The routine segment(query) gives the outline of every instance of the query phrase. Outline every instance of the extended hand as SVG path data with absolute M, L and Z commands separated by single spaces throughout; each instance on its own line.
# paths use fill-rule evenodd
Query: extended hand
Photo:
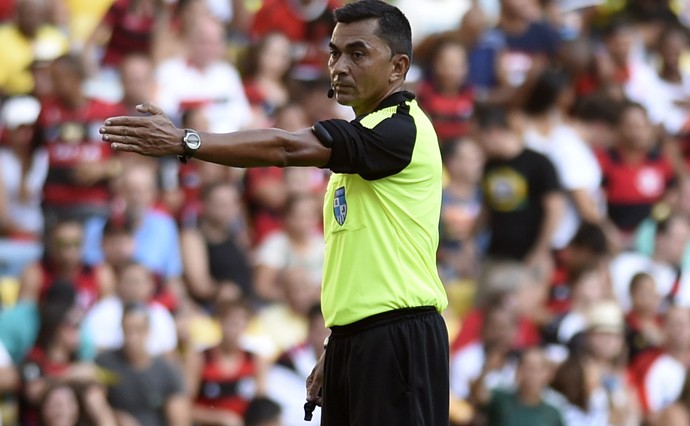
M 113 149 L 119 151 L 132 152 L 144 155 L 158 157 L 170 155 L 180 155 L 184 154 L 182 143 L 184 131 L 176 127 L 167 117 L 160 108 L 149 103 L 137 106 L 137 112 L 149 114 L 148 116 L 125 116 L 108 118 L 105 122 L 105 126 L 100 129 L 103 141 L 110 143 Z

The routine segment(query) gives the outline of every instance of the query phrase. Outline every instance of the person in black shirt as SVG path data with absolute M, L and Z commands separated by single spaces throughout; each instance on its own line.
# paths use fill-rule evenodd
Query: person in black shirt
M 564 206 L 564 201 L 554 166 L 545 156 L 526 148 L 519 135 L 510 128 L 506 112 L 502 108 L 484 106 L 478 110 L 475 118 L 478 129 L 478 137 L 487 155 L 481 183 L 484 197 L 483 215 L 491 235 L 487 255 L 490 259 L 524 261 L 529 267 L 537 267 L 541 270 L 551 264 L 551 243 Z

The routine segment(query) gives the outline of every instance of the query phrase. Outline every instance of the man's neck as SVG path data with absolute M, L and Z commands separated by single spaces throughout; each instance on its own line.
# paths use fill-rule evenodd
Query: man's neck
M 376 109 L 381 102 L 393 94 L 399 92 L 403 90 L 403 83 L 402 81 L 393 85 L 382 95 L 370 101 L 363 105 L 357 107 L 353 107 L 356 116 L 362 116 L 370 113 L 376 110 Z
M 149 366 L 151 359 L 150 355 L 145 351 L 134 351 L 127 353 L 127 358 L 130 364 L 136 369 L 143 369 Z
M 207 220 L 202 220 L 200 224 L 200 229 L 202 233 L 207 241 L 216 242 L 222 241 L 226 239 L 230 234 L 229 227 L 225 225 L 217 223 L 212 222 Z
M 525 405 L 530 406 L 535 406 L 540 404 L 542 400 L 540 392 L 528 389 L 518 389 L 518 397 L 521 402 Z

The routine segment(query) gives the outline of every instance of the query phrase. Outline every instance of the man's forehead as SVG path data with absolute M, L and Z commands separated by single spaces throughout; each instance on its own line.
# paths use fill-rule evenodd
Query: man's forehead
M 378 47 L 385 46 L 385 43 L 376 33 L 378 29 L 378 21 L 374 18 L 350 23 L 337 23 L 333 31 L 330 43 L 340 48 L 344 48 L 349 45 L 360 42 L 370 47 Z

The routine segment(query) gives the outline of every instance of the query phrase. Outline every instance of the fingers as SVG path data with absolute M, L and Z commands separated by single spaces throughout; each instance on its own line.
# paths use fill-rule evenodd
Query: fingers
M 111 148 L 116 151 L 125 152 L 129 152 L 141 154 L 145 154 L 141 147 L 134 145 L 122 143 L 111 143 Z
M 164 113 L 162 109 L 156 105 L 153 104 L 149 102 L 145 103 L 137 106 L 136 108 L 138 112 L 151 114 L 152 115 L 164 115 Z

